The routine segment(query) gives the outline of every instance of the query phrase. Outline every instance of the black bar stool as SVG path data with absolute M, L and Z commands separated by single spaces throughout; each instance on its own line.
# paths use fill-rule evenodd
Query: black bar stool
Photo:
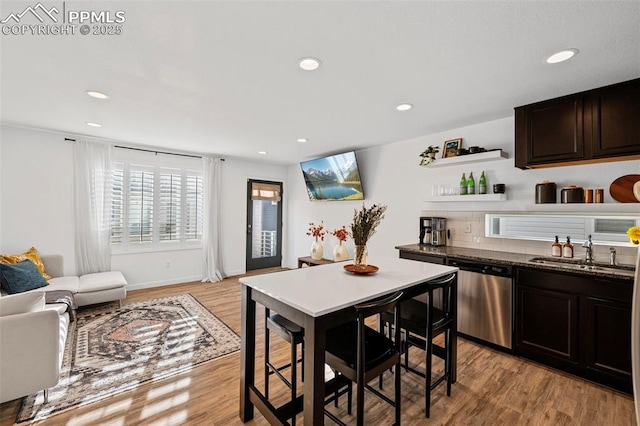
M 302 368 L 304 371 L 304 329 L 298 325 L 278 314 L 270 315 L 270 309 L 266 308 L 265 314 L 265 391 L 264 395 L 268 400 L 269 388 L 269 377 L 273 374 L 277 375 L 287 386 L 291 391 L 291 402 L 295 401 L 297 396 L 297 363 L 302 361 Z M 277 367 L 272 364 L 269 357 L 270 341 L 270 332 L 273 332 L 291 344 L 291 355 L 290 362 L 281 366 Z M 281 371 L 287 368 L 291 368 L 290 381 L 283 375 Z M 299 344 L 302 346 L 302 359 L 298 362 L 297 353 L 297 348 Z M 295 415 L 292 416 L 291 424 L 295 426 Z
M 419 375 L 425 378 L 425 418 L 430 416 L 431 391 L 441 383 L 446 381 L 446 390 L 447 396 L 451 396 L 453 347 L 452 343 L 452 334 L 456 332 L 457 321 L 455 308 L 456 303 L 452 298 L 456 296 L 457 274 L 455 273 L 433 280 L 428 283 L 427 295 L 428 299 L 426 303 L 413 299 L 409 299 L 401 303 L 400 329 L 404 330 L 403 336 L 404 362 L 403 366 L 406 370 Z M 426 363 L 426 372 L 419 371 L 409 365 L 409 349 L 413 346 L 418 347 L 425 351 Z M 444 370 L 442 375 L 434 380 L 432 378 L 432 358 L 433 354 L 444 360 Z M 390 312 L 382 312 L 379 318 L 381 328 L 387 325 L 389 334 L 391 333 L 392 325 L 396 323 Z M 434 292 L 438 289 L 442 289 L 442 309 L 434 307 Z M 433 339 L 444 332 L 444 347 L 433 343 Z
M 364 393 L 365 387 L 390 404 L 395 408 L 395 424 L 400 426 L 400 406 L 401 402 L 400 387 L 401 345 L 400 330 L 396 329 L 396 337 L 393 341 L 381 333 L 365 325 L 365 318 L 393 309 L 395 320 L 399 320 L 401 307 L 398 303 L 402 296 L 403 292 L 397 292 L 392 295 L 374 301 L 356 305 L 357 320 L 338 326 L 327 331 L 326 342 L 326 363 L 333 369 L 357 385 L 357 425 L 362 426 L 364 422 Z M 395 365 L 395 391 L 393 400 L 367 384 L 369 382 Z M 325 414 L 338 424 L 345 425 L 342 421 L 325 410 Z

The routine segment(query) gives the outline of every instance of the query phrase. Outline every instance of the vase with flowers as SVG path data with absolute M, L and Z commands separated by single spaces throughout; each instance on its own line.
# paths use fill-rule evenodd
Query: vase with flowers
M 627 235 L 630 240 L 631 244 L 636 246 L 640 245 L 640 226 L 636 226 L 629 228 L 627 231 Z
M 368 209 L 364 204 L 360 210 L 354 210 L 354 214 L 353 221 L 351 225 L 351 235 L 355 243 L 354 268 L 362 270 L 367 269 L 368 261 L 367 244 L 369 240 L 374 234 L 378 226 L 384 217 L 387 207 L 386 205 L 378 204 L 374 204 Z
M 349 256 L 347 248 L 342 244 L 349 236 L 349 232 L 344 225 L 340 228 L 334 230 L 331 234 L 337 238 L 339 243 L 334 247 L 333 252 L 333 260 L 336 262 L 347 260 Z
M 306 235 L 312 236 L 314 237 L 314 241 L 311 246 L 311 258 L 315 260 L 320 260 L 323 256 L 323 245 L 319 242 L 324 240 L 324 236 L 326 233 L 322 220 L 320 225 L 315 225 L 313 222 L 309 223 L 309 227 Z

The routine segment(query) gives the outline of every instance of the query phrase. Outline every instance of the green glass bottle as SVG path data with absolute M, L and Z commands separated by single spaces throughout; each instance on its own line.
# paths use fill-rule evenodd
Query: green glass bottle
M 471 172 L 468 179 L 467 180 L 467 195 L 470 195 L 475 194 L 475 180 L 473 176 L 473 172 Z
M 465 173 L 463 173 L 462 176 L 460 183 L 460 195 L 466 195 L 467 193 L 467 181 L 465 177 Z
M 483 170 L 480 178 L 479 181 L 479 194 L 486 194 L 487 192 L 487 188 L 486 179 L 484 171 Z

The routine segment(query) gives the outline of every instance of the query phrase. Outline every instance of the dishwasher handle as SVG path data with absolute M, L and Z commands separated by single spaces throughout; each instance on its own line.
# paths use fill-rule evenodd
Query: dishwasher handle
M 454 266 L 459 268 L 460 270 L 473 272 L 490 275 L 508 277 L 512 277 L 512 270 L 511 266 L 504 265 L 488 264 L 481 263 L 477 262 L 461 261 L 453 259 L 448 259 L 447 264 L 450 266 Z

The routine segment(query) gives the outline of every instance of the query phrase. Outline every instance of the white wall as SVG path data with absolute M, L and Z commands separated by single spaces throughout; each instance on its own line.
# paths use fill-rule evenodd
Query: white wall
M 64 258 L 64 270 L 66 274 L 75 272 L 72 181 L 73 179 L 72 154 L 72 145 L 64 140 L 63 136 L 52 133 L 31 131 L 3 126 L 0 129 L 0 142 L 2 146 L 0 162 L 2 175 L 1 182 L 2 209 L 0 226 L 1 230 L 0 251 L 4 253 L 22 253 L 34 245 L 42 254 L 62 254 Z
M 398 256 L 394 246 L 418 242 L 418 218 L 432 211 L 449 212 L 452 216 L 461 211 L 529 211 L 542 208 L 534 204 L 535 184 L 545 179 L 555 181 L 559 188 L 573 184 L 587 188 L 605 188 L 605 204 L 592 207 L 598 212 L 640 214 L 638 204 L 632 205 L 615 203 L 608 194 L 608 187 L 615 178 L 629 173 L 640 173 L 640 160 L 522 171 L 514 167 L 514 121 L 510 117 L 356 152 L 362 177 L 367 206 L 376 203 L 388 204 L 387 215 L 369 245 L 369 259 L 373 263 L 376 255 Z M 290 166 L 289 171 L 289 201 L 292 214 L 289 223 L 289 255 L 285 261 L 289 266 L 296 265 L 296 257 L 308 255 L 312 239 L 305 235 L 309 222 L 323 221 L 330 230 L 351 223 L 354 208 L 361 208 L 362 202 L 341 201 L 337 202 L 310 202 L 306 194 L 303 178 L 299 166 Z M 488 149 L 501 148 L 510 156 L 508 160 L 470 164 L 440 168 L 418 167 L 420 153 L 430 145 L 442 146 L 444 141 L 461 137 L 464 147 L 477 145 Z M 487 173 L 489 184 L 506 183 L 508 202 L 424 202 L 431 194 L 432 185 L 458 185 L 463 172 L 473 171 L 477 183 L 482 169 Z M 566 213 L 572 209 L 586 212 L 587 205 L 574 206 L 559 204 L 552 209 Z M 329 258 L 337 240 L 330 235 L 324 242 L 325 257 Z M 481 248 L 487 244 L 484 238 L 469 244 Z M 353 257 L 353 243 L 349 240 L 348 248 Z
M 228 275 L 236 275 L 245 272 L 246 246 L 246 213 L 247 179 L 253 179 L 283 182 L 283 240 L 285 239 L 289 228 L 287 224 L 288 220 L 287 208 L 288 202 L 288 191 L 287 168 L 283 166 L 278 166 L 244 161 L 236 159 L 227 159 L 223 167 L 223 191 L 222 195 L 223 203 L 223 228 L 222 235 L 225 242 L 224 269 Z M 283 253 L 288 248 L 284 244 Z
M 357 152 L 367 204 L 384 203 L 389 206 L 386 218 L 369 244 L 370 259 L 380 255 L 397 256 L 395 245 L 417 242 L 419 216 L 433 211 L 446 212 L 452 217 L 462 211 L 527 211 L 538 208 L 533 202 L 535 184 L 545 179 L 556 181 L 559 187 L 571 184 L 592 188 L 605 188 L 605 205 L 597 206 L 598 212 L 629 213 L 638 205 L 614 204 L 606 189 L 614 179 L 625 174 L 640 173 L 640 161 L 630 161 L 523 171 L 513 167 L 513 118 L 506 118 L 378 147 Z M 72 177 L 72 148 L 62 134 L 2 126 L 0 130 L 0 251 L 4 253 L 19 253 L 34 245 L 43 253 L 59 253 L 65 256 L 65 273 L 75 273 L 73 240 Z M 309 202 L 299 164 L 286 167 L 269 165 L 236 159 L 227 159 L 223 166 L 223 213 L 224 269 L 229 276 L 245 272 L 246 181 L 250 178 L 284 182 L 284 223 L 283 266 L 297 267 L 297 257 L 308 255 L 312 239 L 305 234 L 310 222 L 323 222 L 330 231 L 351 223 L 354 209 L 361 208 L 362 201 Z M 200 276 L 200 250 L 189 250 L 129 255 L 115 255 L 112 260 L 113 268 L 123 270 L 132 285 L 137 286 L 181 282 L 196 279 Z M 446 184 L 457 185 L 463 172 L 474 171 L 477 180 L 482 169 L 488 174 L 489 183 L 502 182 L 507 184 L 508 202 L 430 203 L 423 201 L 431 193 L 431 185 Z M 419 154 L 429 145 L 442 146 L 443 140 L 462 137 L 464 147 L 478 145 L 487 148 L 501 148 L 511 156 L 508 160 L 442 168 L 419 167 Z M 324 240 L 325 257 L 329 258 L 337 240 L 331 235 Z M 557 204 L 558 211 L 568 212 L 574 206 Z M 470 242 L 480 248 L 488 243 L 482 239 Z M 350 239 L 346 244 L 352 256 L 353 244 Z
M 65 135 L 47 131 L 0 126 L 0 194 L 2 198 L 0 205 L 0 253 L 21 253 L 34 245 L 42 254 L 63 254 L 65 274 L 75 274 L 73 208 L 73 180 L 72 143 L 64 141 Z M 227 159 L 223 165 L 222 174 L 222 215 L 223 227 L 222 236 L 225 249 L 223 257 L 224 270 L 229 276 L 245 272 L 246 183 L 248 178 L 282 181 L 286 190 L 287 167 L 261 164 L 237 159 Z M 197 280 L 201 278 L 201 249 L 155 251 L 152 252 L 117 254 L 112 255 L 112 268 L 123 272 L 132 288 Z

